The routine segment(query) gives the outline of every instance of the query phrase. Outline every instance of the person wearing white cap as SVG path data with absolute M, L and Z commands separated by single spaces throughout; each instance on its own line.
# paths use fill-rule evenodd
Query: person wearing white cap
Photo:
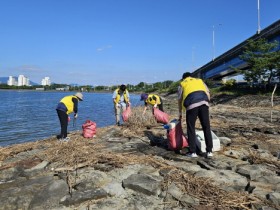
M 60 135 L 57 135 L 57 138 L 64 141 L 68 141 L 70 139 L 67 135 L 68 119 L 68 115 L 74 112 L 74 118 L 76 119 L 78 116 L 78 103 L 79 101 L 83 101 L 83 97 L 82 93 L 78 92 L 74 95 L 71 95 L 63 97 L 58 104 L 56 108 L 61 127 L 61 131 Z

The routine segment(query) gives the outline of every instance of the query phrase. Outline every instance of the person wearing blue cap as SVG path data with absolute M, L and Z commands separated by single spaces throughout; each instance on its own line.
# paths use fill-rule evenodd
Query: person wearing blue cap
M 140 97 L 140 100 L 145 102 L 144 106 L 145 105 L 143 112 L 144 115 L 146 111 L 146 110 L 148 107 L 148 105 L 150 105 L 156 108 L 157 107 L 163 112 L 164 112 L 163 107 L 163 103 L 161 97 L 155 94 L 152 94 L 142 93 Z

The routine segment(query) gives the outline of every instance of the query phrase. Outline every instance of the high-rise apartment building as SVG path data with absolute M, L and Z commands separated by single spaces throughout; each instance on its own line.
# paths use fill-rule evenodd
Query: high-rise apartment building
M 41 84 L 43 86 L 50 86 L 51 84 L 50 77 L 46 77 L 42 79 Z
M 18 80 L 18 86 L 29 86 L 30 85 L 29 82 L 29 78 L 28 78 L 23 75 L 19 75 Z
M 7 85 L 12 86 L 16 86 L 17 84 L 16 78 L 12 76 L 9 76 L 9 78 L 7 82 Z

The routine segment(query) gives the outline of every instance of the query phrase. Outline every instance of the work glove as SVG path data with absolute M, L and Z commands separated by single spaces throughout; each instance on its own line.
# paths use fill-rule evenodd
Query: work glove
M 77 120 L 78 115 L 76 112 L 74 115 L 75 120 L 76 118 Z
M 178 117 L 179 120 L 183 119 L 182 118 L 182 112 L 179 112 Z

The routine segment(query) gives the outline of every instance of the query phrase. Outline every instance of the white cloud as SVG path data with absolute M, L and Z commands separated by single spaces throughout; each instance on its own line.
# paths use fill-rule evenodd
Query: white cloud
M 39 67 L 35 65 L 22 65 L 20 66 L 15 67 L 15 70 L 19 72 L 30 73 L 40 73 L 45 71 Z
M 99 52 L 112 48 L 112 45 L 106 45 L 108 46 L 104 46 L 96 49 L 97 52 Z

